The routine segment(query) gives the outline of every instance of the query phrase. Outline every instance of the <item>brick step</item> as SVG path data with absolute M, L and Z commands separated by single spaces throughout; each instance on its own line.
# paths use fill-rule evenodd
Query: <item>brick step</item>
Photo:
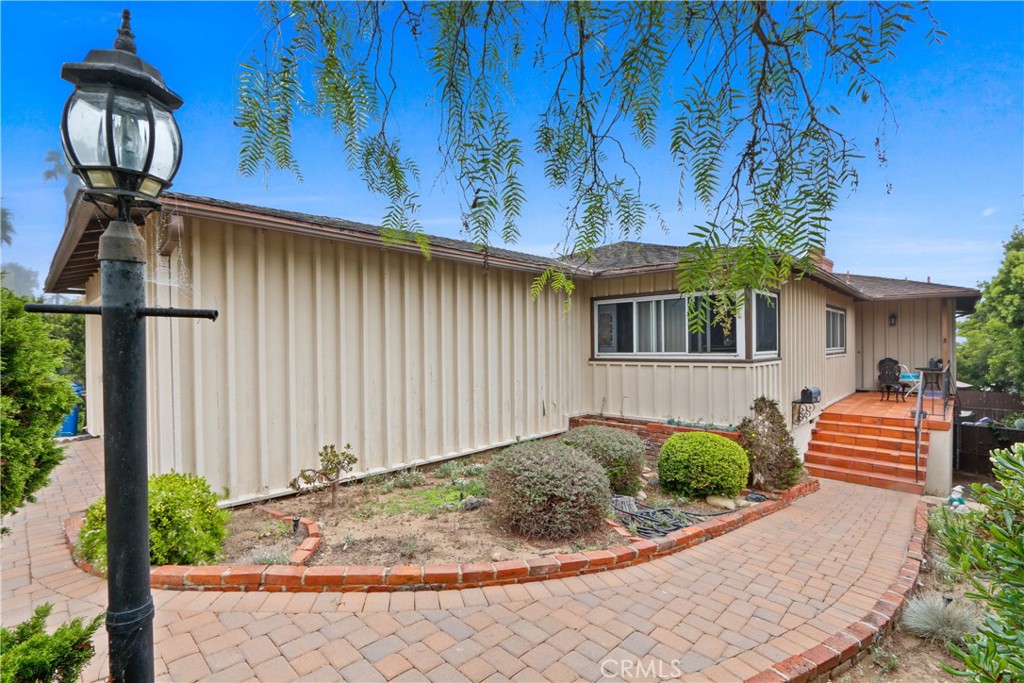
M 804 469 L 812 476 L 841 481 L 879 488 L 902 491 L 910 493 L 923 494 L 925 477 L 922 471 L 920 482 L 915 482 L 912 477 L 908 479 L 891 475 L 854 471 L 832 466 L 807 464 Z
M 877 425 L 869 425 L 862 423 L 823 418 L 817 420 L 816 429 L 835 433 L 857 434 L 867 436 L 876 436 L 885 438 L 914 440 L 914 427 L 901 427 Z
M 840 456 L 882 461 L 896 464 L 900 463 L 913 464 L 914 458 L 914 450 L 902 451 L 844 444 L 814 440 L 809 444 L 808 449 L 827 455 Z M 928 449 L 922 446 L 921 456 L 923 461 L 927 460 Z
M 886 417 L 851 414 L 827 410 L 820 415 L 819 422 L 823 420 L 870 425 L 914 429 L 914 421 L 908 412 L 915 407 L 911 406 L 907 409 L 907 418 Z M 934 430 L 947 431 L 951 429 L 951 423 L 940 420 L 931 420 L 926 418 L 923 422 L 923 429 L 928 430 Z
M 813 447 L 805 455 L 805 464 L 829 466 L 859 472 L 878 473 L 896 476 L 914 480 L 915 470 L 912 455 L 908 462 L 897 462 L 861 457 L 854 457 L 836 454 L 820 452 Z M 926 469 L 926 461 L 923 457 L 919 467 L 922 474 Z
M 915 449 L 914 439 L 892 439 L 880 437 L 824 431 L 815 429 L 812 433 L 812 443 L 831 443 L 880 450 L 909 452 L 913 453 Z M 924 452 L 927 448 L 927 439 L 923 432 L 921 445 Z

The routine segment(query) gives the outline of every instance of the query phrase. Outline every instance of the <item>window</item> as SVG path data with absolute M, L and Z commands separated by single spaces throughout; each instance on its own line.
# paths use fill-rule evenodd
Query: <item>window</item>
M 826 307 L 826 351 L 830 353 L 841 353 L 846 351 L 846 310 Z
M 624 354 L 677 356 L 698 354 L 734 357 L 742 355 L 743 317 L 734 318 L 728 327 L 715 323 L 713 310 L 706 310 L 706 322 L 701 330 L 693 332 L 687 328 L 689 298 L 676 295 L 595 301 L 595 342 L 597 355 L 620 355 Z M 699 296 L 694 305 L 712 306 L 710 300 Z
M 754 297 L 754 349 L 756 354 L 777 355 L 779 350 L 779 324 L 778 295 L 766 293 L 756 293 Z

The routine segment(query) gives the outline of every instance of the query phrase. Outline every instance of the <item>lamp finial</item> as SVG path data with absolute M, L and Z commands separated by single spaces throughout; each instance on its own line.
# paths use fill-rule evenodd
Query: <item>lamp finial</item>
M 122 23 L 117 32 L 118 36 L 114 41 L 114 49 L 128 52 L 135 54 L 137 50 L 133 39 L 134 35 L 131 31 L 130 23 L 131 15 L 129 9 L 124 9 L 122 13 Z

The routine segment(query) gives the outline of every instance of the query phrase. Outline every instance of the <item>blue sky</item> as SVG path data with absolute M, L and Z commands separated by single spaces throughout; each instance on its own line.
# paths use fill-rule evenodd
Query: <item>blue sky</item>
M 845 109 L 840 126 L 856 140 L 866 156 L 859 165 L 861 181 L 857 192 L 843 199 L 835 214 L 827 250 L 839 271 L 970 285 L 993 276 L 1001 260 L 1001 244 L 1021 220 L 1024 197 L 1024 3 L 936 2 L 932 10 L 949 36 L 941 45 L 926 44 L 923 27 L 914 28 L 899 48 L 897 60 L 878 70 L 887 85 L 897 124 L 887 124 L 888 166 L 879 169 L 871 148 L 882 114 L 875 106 Z M 17 232 L 2 258 L 37 270 L 43 280 L 63 228 L 64 208 L 61 183 L 42 181 L 46 151 L 59 148 L 59 115 L 73 87 L 59 78 L 61 63 L 81 60 L 91 48 L 110 48 L 123 6 L 131 8 L 139 55 L 157 67 L 186 103 L 176 116 L 184 139 L 184 159 L 173 188 L 180 192 L 377 223 L 385 203 L 365 190 L 356 174 L 346 170 L 341 149 L 323 121 L 301 121 L 295 131 L 296 153 L 306 179 L 302 183 L 283 173 L 266 178 L 244 178 L 235 171 L 240 133 L 231 125 L 238 65 L 261 42 L 264 32 L 252 2 L 169 2 L 102 3 L 0 2 L 0 190 L 4 206 L 12 211 Z M 417 94 L 399 106 L 396 118 L 423 170 L 421 223 L 428 233 L 459 237 L 458 202 L 447 183 L 436 179 L 437 162 L 430 156 L 437 136 L 437 113 Z M 564 197 L 547 189 L 538 166 L 529 164 L 524 172 L 528 199 L 517 249 L 549 255 L 561 237 Z M 645 241 L 685 244 L 693 217 L 675 212 L 676 173 L 641 163 L 646 197 L 662 206 L 670 229 L 668 236 L 653 224 L 643 235 Z M 536 118 L 538 104 L 526 95 L 517 102 L 515 113 L 528 122 Z M 408 62 L 402 69 L 415 77 L 422 67 Z

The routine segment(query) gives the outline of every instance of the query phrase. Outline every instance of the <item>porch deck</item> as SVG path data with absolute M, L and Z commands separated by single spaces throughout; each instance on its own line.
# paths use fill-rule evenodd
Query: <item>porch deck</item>
M 871 419 L 853 420 L 895 426 L 913 426 L 913 417 L 911 413 L 916 407 L 917 395 L 908 397 L 906 402 L 892 398 L 882 401 L 882 393 L 875 391 L 859 391 L 823 409 L 823 415 L 828 414 L 835 416 L 870 418 L 882 418 L 881 423 Z M 952 404 L 947 404 L 943 411 L 943 397 L 937 396 L 933 399 L 926 393 L 922 401 L 922 408 L 927 414 L 923 429 L 930 430 L 948 431 L 952 428 L 953 412 Z

